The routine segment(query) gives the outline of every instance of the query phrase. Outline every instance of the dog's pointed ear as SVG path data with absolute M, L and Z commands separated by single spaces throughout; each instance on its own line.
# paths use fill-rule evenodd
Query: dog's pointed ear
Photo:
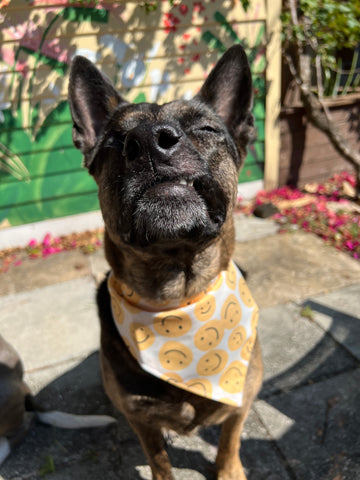
M 93 63 L 84 57 L 80 56 L 76 56 L 72 62 L 70 71 L 69 90 L 69 94 L 68 98 L 73 122 L 73 141 L 75 146 L 84 154 L 85 166 L 89 167 L 91 162 L 92 157 L 91 152 L 95 145 L 113 111 L 118 107 L 120 103 L 127 103 L 117 92 L 109 79 L 97 69 Z
M 197 96 L 199 98 L 208 105 L 218 114 L 225 124 L 234 138 L 241 153 L 244 154 L 247 144 L 254 134 L 254 120 L 251 112 L 253 101 L 253 93 L 251 71 L 245 51 L 241 45 L 235 45 L 226 51 L 210 73 Z

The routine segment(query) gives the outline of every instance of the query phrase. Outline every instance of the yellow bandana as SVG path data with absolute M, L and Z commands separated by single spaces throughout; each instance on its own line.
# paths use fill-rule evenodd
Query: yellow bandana
M 132 354 L 145 371 L 178 387 L 213 400 L 232 405 L 241 406 L 245 379 L 250 358 L 255 341 L 258 316 L 258 309 L 238 268 L 231 262 L 227 271 L 223 271 L 207 290 L 197 297 L 186 299 L 179 306 L 171 303 L 159 305 L 143 300 L 133 291 L 120 282 L 111 274 L 108 280 L 113 315 L 118 331 Z

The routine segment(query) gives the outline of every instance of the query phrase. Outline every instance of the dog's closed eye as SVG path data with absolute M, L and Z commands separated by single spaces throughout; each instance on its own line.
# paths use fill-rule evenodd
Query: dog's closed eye
M 117 149 L 123 150 L 125 141 L 125 135 L 123 135 L 118 132 L 110 131 L 108 135 L 106 137 L 103 144 L 104 148 Z
M 210 125 L 205 125 L 203 126 L 195 128 L 197 129 L 195 130 L 200 131 L 212 133 L 220 133 L 220 130 Z

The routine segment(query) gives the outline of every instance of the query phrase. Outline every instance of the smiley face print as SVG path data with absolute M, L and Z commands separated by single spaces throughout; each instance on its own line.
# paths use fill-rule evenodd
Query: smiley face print
M 246 376 L 247 368 L 242 362 L 235 360 L 229 365 L 221 376 L 219 384 L 222 389 L 227 392 L 233 394 L 240 393 L 243 389 L 244 384 Z
M 134 322 L 130 324 L 129 329 L 132 339 L 137 346 L 140 351 L 145 350 L 153 344 L 155 340 L 155 336 L 151 329 L 146 325 L 138 322 Z
M 173 341 L 169 341 L 164 344 L 160 349 L 159 354 L 159 360 L 162 367 L 168 370 L 172 370 L 176 371 L 181 370 L 189 366 L 193 359 L 193 355 L 191 349 L 179 342 Z
M 121 287 L 123 295 L 126 299 L 134 305 L 138 304 L 140 300 L 140 298 L 138 294 L 133 290 L 126 285 L 122 283 Z
M 206 294 L 196 303 L 194 311 L 196 318 L 200 321 L 206 321 L 210 319 L 213 315 L 215 311 L 216 305 L 216 301 L 214 296 L 210 294 Z
M 183 378 L 178 374 L 174 372 L 170 372 L 162 375 L 160 378 L 163 380 L 174 384 L 179 383 L 183 383 Z
M 192 325 L 192 322 L 189 316 L 184 311 L 180 310 L 176 310 L 174 311 L 167 311 L 159 313 L 154 319 L 153 324 L 154 328 L 156 332 L 163 336 L 168 337 L 179 337 L 183 335 L 189 331 Z
M 239 302 L 235 295 L 230 294 L 227 298 L 223 305 L 222 310 L 222 316 L 225 328 L 229 329 L 235 326 L 241 321 L 242 313 L 241 307 Z
M 235 328 L 231 333 L 228 339 L 228 348 L 232 351 L 234 351 L 238 349 L 244 344 L 247 334 L 246 335 L 246 330 L 244 326 L 240 325 Z
M 211 398 L 213 389 L 212 384 L 209 380 L 200 378 L 196 378 L 186 382 L 185 384 L 192 392 L 208 398 Z
M 203 326 L 199 328 L 194 337 L 194 343 L 197 348 L 202 351 L 206 351 L 216 347 L 221 341 L 223 337 L 224 333 L 224 328 L 220 320 L 208 320 Z
M 224 369 L 226 364 L 228 360 L 228 353 L 224 350 L 218 349 L 214 349 L 216 350 L 212 350 L 201 357 L 197 365 L 196 370 L 199 375 L 207 376 L 214 375 L 220 373 Z
M 254 332 L 249 338 L 246 342 L 241 351 L 241 356 L 244 360 L 248 361 L 250 358 L 255 342 L 256 336 L 256 332 Z
M 241 299 L 246 306 L 248 307 L 252 307 L 256 304 L 255 303 L 252 297 L 249 289 L 243 277 L 239 281 L 239 291 Z

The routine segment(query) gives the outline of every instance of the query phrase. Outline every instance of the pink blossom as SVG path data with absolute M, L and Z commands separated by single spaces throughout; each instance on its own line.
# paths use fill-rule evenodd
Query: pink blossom
M 52 235 L 49 233 L 47 233 L 44 238 L 42 243 L 43 243 L 44 246 L 47 247 L 51 245 Z

